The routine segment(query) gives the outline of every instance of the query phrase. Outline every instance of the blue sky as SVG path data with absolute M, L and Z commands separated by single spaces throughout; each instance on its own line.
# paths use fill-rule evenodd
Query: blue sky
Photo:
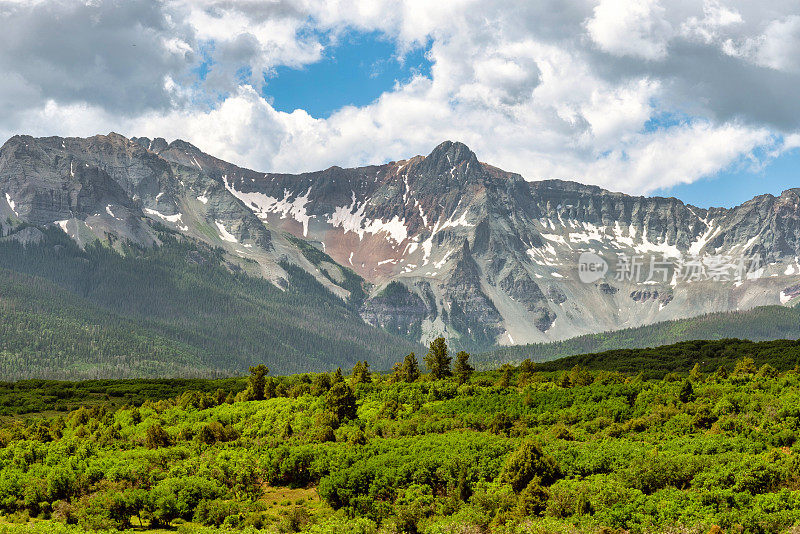
M 767 193 L 778 196 L 785 190 L 800 186 L 800 150 L 794 149 L 783 154 L 759 170 L 754 170 L 749 167 L 722 171 L 711 177 L 702 179 L 690 184 L 683 184 L 654 192 L 653 195 L 674 196 L 687 203 L 705 208 L 712 207 L 731 207 L 742 203 L 756 196 Z
M 263 92 L 264 96 L 272 100 L 275 110 L 290 112 L 300 108 L 317 118 L 328 118 L 332 112 L 345 106 L 364 106 L 375 100 L 383 93 L 391 90 L 396 83 L 406 82 L 416 73 L 429 77 L 431 64 L 426 57 L 427 48 L 417 47 L 400 56 L 394 42 L 377 32 L 364 33 L 350 32 L 339 38 L 336 45 L 325 49 L 322 60 L 299 69 L 283 66 L 266 76 L 266 86 Z

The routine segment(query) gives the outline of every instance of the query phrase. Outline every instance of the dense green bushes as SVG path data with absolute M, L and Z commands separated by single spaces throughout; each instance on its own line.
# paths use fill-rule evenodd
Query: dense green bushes
M 0 424 L 0 512 L 8 522 L 43 521 L 55 529 L 103 529 L 143 525 L 178 527 L 182 532 L 265 528 L 265 532 L 504 532 L 597 532 L 604 528 L 630 532 L 707 532 L 715 524 L 727 532 L 781 532 L 800 525 L 800 407 L 800 372 L 765 370 L 755 359 L 733 362 L 728 372 L 671 372 L 661 379 L 574 367 L 546 373 L 528 365 L 435 380 L 429 373 L 414 379 L 402 372 L 383 375 L 370 372 L 362 360 L 352 372 L 271 377 L 255 367 L 250 381 L 183 383 L 184 391 L 175 383 L 106 383 L 105 388 L 154 396 L 136 406 L 95 397 L 88 407 L 6 420 Z M 52 392 L 89 390 L 97 385 L 56 383 Z M 249 400 L 263 388 L 263 400 Z

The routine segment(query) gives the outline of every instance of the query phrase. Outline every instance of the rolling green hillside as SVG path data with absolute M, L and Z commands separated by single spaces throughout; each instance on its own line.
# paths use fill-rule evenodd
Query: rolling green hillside
M 640 373 L 647 378 L 661 378 L 670 373 L 687 373 L 696 367 L 700 372 L 713 373 L 721 367 L 727 372 L 732 372 L 737 362 L 746 358 L 752 359 L 755 366 L 769 365 L 780 371 L 790 370 L 800 364 L 800 341 L 790 340 L 779 340 L 756 342 L 737 339 L 710 340 L 701 340 L 689 341 L 650 348 L 634 349 L 620 349 L 590 354 L 575 355 L 537 364 L 535 368 L 539 372 L 569 370 L 576 366 L 585 369 L 630 373 Z
M 492 367 L 505 363 L 518 363 L 525 359 L 537 362 L 544 362 L 572 355 L 594 353 L 619 349 L 643 348 L 700 339 L 713 340 L 736 338 L 757 341 L 800 338 L 800 309 L 780 306 L 765 306 L 742 311 L 710 314 L 693 318 L 657 323 L 640 327 L 596 334 L 585 335 L 553 343 L 533 344 L 505 347 L 478 355 L 474 358 L 485 368 Z
M 0 334 L 0 378 L 111 378 L 153 376 L 213 376 L 246 372 L 248 365 L 264 363 L 277 373 L 326 370 L 368 359 L 376 369 L 389 368 L 396 354 L 421 349 L 414 344 L 363 323 L 355 309 L 326 290 L 308 274 L 287 264 L 289 288 L 285 291 L 264 280 L 228 269 L 220 252 L 165 232 L 160 235 L 164 245 L 152 250 L 126 246 L 124 255 L 100 244 L 81 250 L 59 230 L 47 230 L 42 244 L 25 246 L 13 241 L 0 242 Z

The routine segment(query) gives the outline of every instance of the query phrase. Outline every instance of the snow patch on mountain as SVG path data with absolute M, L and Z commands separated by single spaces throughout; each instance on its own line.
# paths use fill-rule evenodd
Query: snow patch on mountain
M 225 226 L 221 221 L 217 220 L 216 219 L 215 223 L 219 231 L 220 238 L 224 241 L 235 243 L 239 243 L 235 236 L 228 231 Z
M 569 241 L 573 243 L 588 243 L 591 241 L 602 241 L 604 238 L 604 232 L 601 232 L 601 229 L 591 223 L 578 223 L 576 220 L 574 226 L 580 227 L 586 231 L 580 232 L 569 232 L 568 237 Z
M 555 242 L 565 246 L 569 246 L 565 238 L 562 236 L 554 234 L 547 234 L 541 233 L 541 237 L 549 241 Z
M 7 192 L 5 195 L 7 203 L 15 215 L 19 216 L 18 212 L 16 210 L 16 205 L 9 194 Z
M 437 270 L 442 268 L 445 264 L 449 258 L 456 250 L 457 249 L 450 249 L 445 255 L 442 259 L 437 262 L 434 262 L 434 265 Z
M 713 227 L 713 220 L 707 223 L 707 231 L 703 234 L 695 241 L 690 245 L 687 252 L 691 256 L 697 256 L 710 240 L 717 236 L 722 231 L 722 227 Z
M 665 258 L 678 258 L 682 257 L 682 253 L 680 251 L 675 245 L 671 245 L 666 242 L 666 240 L 662 243 L 653 243 L 649 241 L 646 233 L 642 233 L 641 243 L 634 245 L 634 250 L 640 254 L 653 253 L 660 253 Z
M 223 175 L 223 181 L 227 190 L 240 200 L 260 218 L 265 220 L 270 212 L 280 214 L 282 219 L 290 216 L 302 225 L 304 237 L 308 235 L 309 220 L 315 216 L 308 214 L 306 207 L 309 203 L 310 187 L 303 196 L 295 196 L 289 189 L 284 189 L 284 197 L 280 199 L 258 192 L 245 192 L 237 190 L 228 180 L 227 175 Z
M 473 227 L 476 225 L 467 221 L 467 212 L 465 211 L 460 217 L 456 219 L 454 215 L 443 224 L 439 230 L 443 230 L 447 228 L 468 227 Z
M 174 215 L 166 215 L 159 212 L 159 211 L 147 208 L 144 208 L 143 211 L 148 214 L 156 216 L 160 218 L 169 222 L 176 223 L 181 222 L 182 214 L 178 213 Z
M 352 203 L 348 206 L 336 206 L 333 213 L 327 218 L 327 222 L 333 226 L 341 228 L 344 233 L 352 232 L 358 235 L 361 241 L 366 233 L 374 235 L 385 233 L 387 240 L 393 241 L 399 245 L 408 238 L 408 230 L 405 219 L 397 215 L 386 221 L 379 219 L 370 219 L 364 215 L 367 203 L 358 203 L 354 192 L 352 192 Z

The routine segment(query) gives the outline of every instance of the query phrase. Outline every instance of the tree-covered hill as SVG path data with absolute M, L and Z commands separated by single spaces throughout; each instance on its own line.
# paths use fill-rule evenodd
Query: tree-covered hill
M 419 346 L 363 323 L 354 306 L 339 299 L 299 268 L 285 264 L 290 279 L 285 291 L 266 281 L 246 275 L 227 265 L 221 252 L 162 230 L 162 246 L 148 249 L 123 245 L 124 254 L 96 243 L 83 250 L 58 229 L 45 230 L 42 243 L 23 245 L 13 240 L 0 243 L 0 378 L 110 378 L 155 376 L 213 376 L 244 373 L 249 365 L 265 363 L 279 373 L 327 370 L 368 358 L 376 368 L 387 370 L 395 353 L 419 350 Z
M 800 310 L 796 307 L 765 306 L 743 311 L 708 314 L 693 318 L 662 322 L 629 329 L 580 336 L 557 342 L 504 347 L 474 356 L 475 360 L 484 368 L 495 367 L 504 363 L 519 363 L 526 358 L 537 363 L 573 355 L 604 352 L 619 349 L 631 349 L 651 347 L 692 340 L 718 340 L 728 338 L 736 338 L 757 341 L 800 338 Z
M 723 340 L 696 340 L 649 348 L 637 349 L 621 349 L 589 354 L 576 355 L 536 364 L 535 369 L 542 371 L 556 371 L 569 370 L 576 366 L 587 369 L 627 373 L 640 373 L 647 378 L 660 378 L 670 373 L 686 373 L 695 368 L 703 372 L 713 372 L 721 367 L 728 371 L 732 371 L 737 361 L 746 358 L 751 358 L 756 366 L 769 365 L 778 370 L 785 371 L 800 365 L 800 340 L 779 340 L 756 342 L 737 339 L 725 339 Z

